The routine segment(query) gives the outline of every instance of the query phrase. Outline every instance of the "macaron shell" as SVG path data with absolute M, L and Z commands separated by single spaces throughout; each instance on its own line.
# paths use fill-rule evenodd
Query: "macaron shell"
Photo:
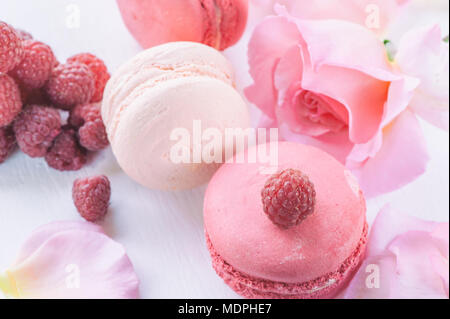
M 125 24 L 131 33 L 143 48 L 147 48 L 168 42 L 183 41 L 191 41 L 203 43 L 219 50 L 223 50 L 237 42 L 243 34 L 246 25 L 248 12 L 248 0 L 117 0 L 118 6 Z
M 260 163 L 224 164 L 213 177 L 206 192 L 204 205 L 205 227 L 212 244 L 219 255 L 237 270 L 250 276 L 273 281 L 289 283 L 300 283 L 312 280 L 334 271 L 352 254 L 360 241 L 365 223 L 365 202 L 362 194 L 351 175 L 342 165 L 329 155 L 315 148 L 287 142 L 278 143 L 278 170 L 289 168 L 298 169 L 309 176 L 315 187 L 317 195 L 315 212 L 299 225 L 286 230 L 280 228 L 272 223 L 263 211 L 260 192 L 269 175 L 260 174 L 260 168 L 269 165 Z
M 195 162 L 193 158 L 194 138 L 193 130 L 194 120 L 200 121 L 202 129 L 215 128 L 221 135 L 226 128 L 249 128 L 249 116 L 246 103 L 234 87 L 232 67 L 225 57 L 215 49 L 202 44 L 191 42 L 173 42 L 143 51 L 121 67 L 112 77 L 106 87 L 102 104 L 102 116 L 113 152 L 119 164 L 128 175 L 141 184 L 152 189 L 173 190 L 193 188 L 208 181 L 219 166 L 219 163 Z M 180 138 L 171 139 L 174 129 L 184 129 L 190 136 L 190 163 L 175 163 L 171 157 L 171 147 L 178 143 Z M 223 154 L 231 152 L 232 143 L 222 143 Z M 201 140 L 202 145 L 209 144 L 208 140 Z
M 212 48 L 207 46 L 191 42 L 172 42 L 143 51 L 121 66 L 113 75 L 106 85 L 102 107 L 102 116 L 108 131 L 110 137 L 112 137 L 111 131 L 114 126 L 114 121 L 118 121 L 120 117 L 120 112 L 140 94 L 140 92 L 155 86 L 159 83 L 169 80 L 173 78 L 195 76 L 206 76 L 224 81 L 234 87 L 234 73 L 231 65 L 225 57 Z
M 203 35 L 203 14 L 199 0 L 117 0 L 118 6 L 122 15 L 123 21 L 131 33 L 144 49 L 167 42 L 178 41 L 192 41 L 201 42 Z
M 116 131 L 111 141 L 113 151 L 121 167 L 128 175 L 141 184 L 152 189 L 172 190 L 189 189 L 207 182 L 218 168 L 220 164 L 192 163 L 174 163 L 170 156 L 170 150 L 178 141 L 170 139 L 174 129 L 185 129 L 188 133 L 193 148 L 193 120 L 200 120 L 203 129 L 214 128 L 222 132 L 227 128 L 240 127 L 248 127 L 249 117 L 246 106 L 240 95 L 230 86 L 219 80 L 198 76 L 199 77 L 181 78 L 161 83 L 155 88 L 148 90 L 144 90 L 140 96 L 136 97 L 122 114 Z M 223 153 L 232 151 L 233 144 L 224 144 Z

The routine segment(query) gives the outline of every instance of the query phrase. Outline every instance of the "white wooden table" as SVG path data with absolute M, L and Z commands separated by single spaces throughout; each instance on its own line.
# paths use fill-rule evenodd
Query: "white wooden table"
M 4 269 L 12 262 L 21 243 L 33 229 L 43 224 L 57 220 L 80 220 L 71 199 L 72 181 L 77 177 L 104 173 L 111 178 L 113 192 L 110 212 L 103 225 L 109 235 L 125 246 L 141 281 L 141 295 L 145 298 L 237 298 L 236 294 L 227 287 L 213 271 L 204 241 L 202 205 L 205 186 L 191 191 L 170 193 L 148 190 L 133 182 L 120 170 L 109 148 L 91 158 L 89 164 L 80 171 L 63 173 L 48 168 L 43 159 L 31 159 L 17 151 L 5 164 L 0 165 L 0 270 Z M 104 59 L 112 72 L 121 64 L 141 50 L 124 27 L 114 0 L 38 0 L 1 0 L 0 5 L 0 19 L 32 33 L 34 37 L 48 43 L 61 61 L 74 54 L 81 52 L 91 52 Z M 429 220 L 448 221 L 449 201 L 449 134 L 423 123 L 431 159 L 427 172 L 413 183 L 395 192 L 368 201 L 368 217 L 371 222 L 379 210 L 386 202 L 404 212 Z M 236 65 L 239 88 L 249 83 L 246 60 L 246 44 L 250 34 L 249 29 L 240 43 L 225 53 Z M 412 18 L 421 23 L 437 20 L 448 30 L 448 13 L 438 10 L 422 13 L 420 19 Z M 397 30 L 407 28 L 407 22 Z

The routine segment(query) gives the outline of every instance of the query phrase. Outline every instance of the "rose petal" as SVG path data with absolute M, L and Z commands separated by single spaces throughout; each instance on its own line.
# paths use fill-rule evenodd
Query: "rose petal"
M 388 254 L 384 255 L 370 256 L 366 258 L 353 278 L 344 293 L 342 298 L 349 299 L 387 299 L 393 297 L 391 291 L 396 279 L 395 275 L 396 259 L 392 254 Z
M 300 42 L 302 49 L 302 67 L 301 87 L 336 100 L 347 108 L 349 121 L 349 136 L 351 141 L 357 144 L 366 143 L 375 136 L 382 127 L 384 119 L 389 120 L 406 108 L 418 83 L 416 79 L 409 79 L 394 73 L 393 68 L 389 65 L 383 44 L 371 32 L 364 28 L 348 22 L 335 20 L 317 21 L 299 20 L 288 14 L 285 8 L 277 6 L 275 11 L 296 25 L 305 43 Z
M 27 258 L 7 271 L 8 275 L 13 279 L 20 298 L 138 298 L 138 280 L 134 272 L 133 267 L 122 246 L 103 234 L 96 231 L 74 229 L 56 233 L 47 240 Z
M 388 249 L 396 256 L 397 262 L 396 269 L 397 281 L 397 285 L 393 286 L 392 294 L 397 298 L 418 298 L 422 299 L 427 298 L 446 298 L 447 294 L 442 284 L 442 279 L 430 265 L 432 256 L 439 256 L 439 250 L 434 244 L 429 233 L 420 231 L 410 231 L 399 236 L 389 245 Z
M 440 223 L 425 221 L 396 212 L 386 205 L 377 216 L 372 226 L 369 237 L 365 260 L 350 283 L 344 294 L 344 298 L 448 298 L 448 256 L 448 232 L 448 223 Z
M 54 235 L 63 231 L 76 229 L 81 230 L 91 231 L 103 233 L 103 231 L 101 227 L 93 223 L 74 221 L 62 221 L 58 222 L 53 222 L 49 224 L 44 225 L 35 230 L 25 242 L 22 246 L 16 259 L 14 264 L 19 264 L 31 255 L 46 241 Z
M 437 254 L 432 254 L 431 258 L 431 262 L 433 269 L 436 273 L 441 279 L 442 283 L 442 288 L 446 294 L 448 299 L 449 295 L 449 261 L 441 255 Z
M 392 191 L 412 181 L 419 176 L 424 173 L 429 157 L 426 149 L 426 145 L 420 125 L 418 121 L 411 111 L 406 110 L 399 115 L 390 125 L 384 128 L 383 133 L 383 143 L 376 156 L 367 160 L 362 167 L 352 170 L 357 177 L 364 192 L 367 197 L 372 197 L 379 194 Z
M 383 254 L 385 250 L 398 234 L 405 233 L 412 230 L 427 232 L 431 232 L 436 229 L 439 223 L 424 220 L 407 215 L 394 210 L 388 204 L 381 209 L 372 225 L 367 247 L 366 250 L 367 255 L 374 256 Z
M 249 101 L 255 104 L 268 116 L 274 118 L 275 114 L 274 110 L 277 100 L 277 93 L 273 84 L 275 68 L 280 59 L 289 48 L 298 44 L 299 34 L 296 26 L 285 19 L 281 17 L 267 17 L 256 27 L 249 43 L 248 55 L 250 67 L 250 73 L 254 81 L 254 84 L 245 89 L 245 94 Z
M 449 44 L 442 41 L 443 36 L 440 29 L 439 25 L 416 28 L 406 33 L 400 41 L 395 59 L 397 64 L 401 71 L 411 76 L 419 78 L 421 82 L 410 105 L 413 110 L 427 121 L 443 129 L 448 130 L 449 124 L 448 118 L 449 104 Z

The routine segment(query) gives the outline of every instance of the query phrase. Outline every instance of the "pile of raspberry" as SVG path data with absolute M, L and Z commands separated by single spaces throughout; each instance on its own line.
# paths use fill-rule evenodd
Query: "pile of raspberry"
M 109 145 L 100 110 L 103 92 L 110 75 L 103 61 L 89 53 L 83 53 L 70 57 L 64 64 L 60 64 L 49 46 L 35 39 L 27 32 L 17 29 L 0 20 L 0 164 L 4 162 L 17 145 L 23 153 L 34 158 L 44 157 L 49 166 L 60 171 L 78 170 L 86 164 L 88 153 L 98 151 Z

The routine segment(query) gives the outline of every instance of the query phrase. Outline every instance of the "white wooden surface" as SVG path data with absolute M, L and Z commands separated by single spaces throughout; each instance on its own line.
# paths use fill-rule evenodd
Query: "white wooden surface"
M 234 298 L 238 297 L 214 274 L 204 242 L 202 204 L 205 186 L 191 191 L 171 193 L 148 190 L 133 182 L 122 172 L 108 149 L 92 157 L 88 165 L 80 171 L 73 173 L 62 173 L 49 169 L 43 159 L 31 159 L 17 151 L 5 164 L 0 165 L 0 270 L 4 269 L 12 262 L 21 243 L 33 229 L 40 225 L 57 220 L 75 220 L 80 218 L 71 202 L 71 185 L 76 177 L 102 173 L 110 177 L 113 189 L 111 209 L 103 225 L 110 236 L 125 246 L 141 281 L 141 295 L 145 298 Z M 124 27 L 114 0 L 1 0 L 0 5 L 0 19 L 32 33 L 34 37 L 50 44 L 61 62 L 77 52 L 91 52 L 104 59 L 111 71 L 141 50 Z M 413 183 L 395 192 L 368 201 L 368 217 L 371 222 L 379 209 L 387 202 L 402 211 L 430 220 L 449 221 L 449 135 L 423 122 L 431 159 L 427 172 Z M 236 66 L 240 88 L 249 82 L 246 61 L 246 44 L 250 33 L 248 29 L 243 40 L 226 54 Z M 420 23 L 439 21 L 448 31 L 448 15 L 439 4 L 436 10 L 431 10 L 421 15 Z M 409 27 L 406 21 L 395 33 Z M 79 9 L 79 27 L 75 17 Z

